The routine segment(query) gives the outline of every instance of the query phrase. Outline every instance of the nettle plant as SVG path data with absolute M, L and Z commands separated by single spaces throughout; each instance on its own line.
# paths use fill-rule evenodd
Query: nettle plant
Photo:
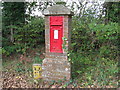
M 63 48 L 67 53 L 68 51 L 68 50 L 66 46 L 67 42 L 68 39 L 66 37 L 62 37 L 63 42 L 62 46 L 62 50 Z
M 69 57 L 71 53 L 70 49 L 68 52 L 68 47 L 66 46 L 68 39 L 66 37 L 62 37 L 63 42 L 62 47 L 62 49 L 66 50 L 64 51 L 68 53 L 67 54 L 69 62 L 71 62 L 71 58 Z

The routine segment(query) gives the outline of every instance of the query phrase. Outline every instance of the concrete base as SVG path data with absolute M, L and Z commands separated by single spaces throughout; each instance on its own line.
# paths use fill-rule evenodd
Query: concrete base
M 43 80 L 45 80 L 49 81 L 53 80 L 57 81 L 58 80 L 62 80 L 66 78 L 66 80 L 70 80 L 71 76 L 71 66 L 67 59 L 64 59 L 60 58 L 62 59 L 58 58 L 46 58 L 43 60 L 42 69 L 42 76 Z

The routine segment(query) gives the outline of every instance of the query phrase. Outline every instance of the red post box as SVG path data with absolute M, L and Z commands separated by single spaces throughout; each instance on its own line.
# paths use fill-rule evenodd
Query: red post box
M 63 43 L 62 36 L 63 38 L 63 21 L 64 17 L 62 16 L 50 16 L 50 52 L 59 53 L 63 53 L 62 45 Z

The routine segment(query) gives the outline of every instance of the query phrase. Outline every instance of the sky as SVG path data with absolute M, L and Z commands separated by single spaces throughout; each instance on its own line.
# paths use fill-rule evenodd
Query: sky
M 86 2 L 86 0 L 64 0 L 65 2 L 68 2 L 66 4 L 67 7 L 70 9 L 70 7 L 68 5 L 70 5 L 71 6 L 72 5 L 72 2 L 75 2 L 79 4 L 78 2 L 81 1 L 82 3 L 85 3 Z M 93 2 L 93 0 L 87 0 L 87 2 L 90 2 L 88 3 L 86 8 L 91 8 L 91 7 L 93 3 L 100 3 L 100 4 L 103 4 L 104 3 L 104 1 L 101 1 L 99 0 L 99 2 Z M 32 11 L 32 16 L 36 15 L 35 16 L 43 16 L 42 12 L 39 11 L 38 8 L 35 9 L 35 11 Z M 76 7 L 74 7 L 75 9 L 74 13 L 78 13 L 79 12 Z M 99 13 L 97 13 L 98 15 Z M 101 8 L 102 8 L 102 5 Z M 98 12 L 99 12 L 99 9 Z M 63 1 L 63 0 L 62 0 Z M 95 0 L 94 0 L 95 1 Z
M 41 1 L 45 2 L 46 1 L 54 1 L 58 2 L 59 1 L 63 1 L 67 2 L 66 6 L 69 8 L 71 8 L 67 5 L 70 5 L 71 7 L 72 3 L 73 2 L 77 2 L 75 3 L 81 2 L 86 3 L 84 2 L 89 2 L 89 4 L 87 4 L 87 8 L 90 8 L 92 4 L 96 2 L 97 1 L 97 3 L 103 3 L 105 1 L 103 0 L 25 0 L 27 2 L 38 1 L 38 3 Z M 31 15 L 34 16 L 43 16 L 42 12 L 41 12 L 37 9 L 40 7 L 37 7 L 34 12 L 33 10 Z M 18 2 L 19 1 L 19 2 L 24 0 L 7 0 L 5 1 L 13 2 L 14 1 Z M 78 13 L 79 12 L 76 8 L 75 6 L 74 9 L 75 7 L 75 11 L 73 12 Z M 5 0 L 3 0 L 4 2 Z M 102 9 L 102 6 L 101 7 Z M 99 13 L 98 12 L 98 14 L 99 14 Z M 0 1 L 1 1 L 1 0 L 0 0 Z

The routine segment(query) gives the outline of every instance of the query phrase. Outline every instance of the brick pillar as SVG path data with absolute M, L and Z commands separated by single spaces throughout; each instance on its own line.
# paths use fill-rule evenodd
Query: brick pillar
M 73 14 L 69 9 L 62 5 L 56 5 L 48 8 L 44 11 L 45 19 L 45 46 L 46 50 L 44 51 L 46 51 L 45 58 L 43 61 L 42 66 L 43 72 L 42 70 L 42 75 L 43 79 L 48 81 L 55 80 L 61 80 L 65 78 L 68 80 L 70 80 L 71 76 L 71 65 L 69 61 L 68 60 L 67 52 L 68 52 L 70 46 L 71 32 L 71 17 Z M 50 52 L 50 46 L 51 48 L 50 43 L 50 16 L 63 16 L 63 37 L 67 40 L 62 40 L 62 44 L 65 44 L 63 43 L 66 42 L 65 46 L 61 45 L 66 48 L 67 49 L 63 49 L 62 47 L 63 51 L 62 53 L 52 52 Z

